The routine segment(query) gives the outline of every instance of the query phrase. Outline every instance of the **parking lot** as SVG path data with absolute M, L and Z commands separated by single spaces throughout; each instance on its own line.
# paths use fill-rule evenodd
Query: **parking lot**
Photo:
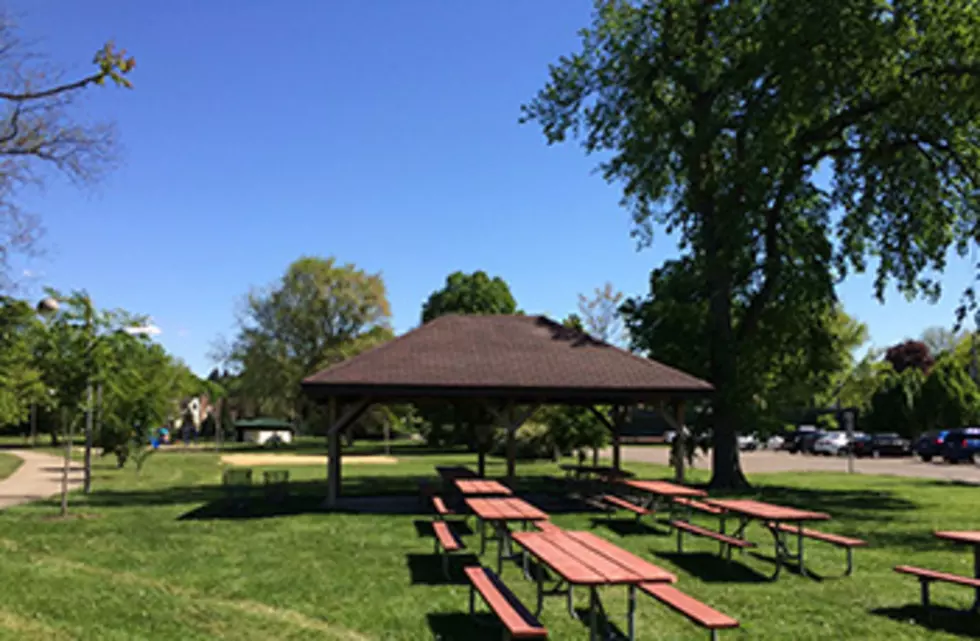
M 866 458 L 854 459 L 854 470 L 859 473 L 956 480 L 980 485 L 980 465 L 963 464 L 951 465 L 939 462 L 924 463 L 916 457 L 874 459 Z M 759 451 L 741 453 L 742 468 L 748 473 L 803 471 L 847 472 L 847 459 L 843 457 L 791 454 L 785 451 Z M 624 461 L 649 462 L 668 465 L 669 448 L 654 446 L 624 446 L 621 451 Z M 702 469 L 710 466 L 710 455 L 700 454 L 694 465 Z

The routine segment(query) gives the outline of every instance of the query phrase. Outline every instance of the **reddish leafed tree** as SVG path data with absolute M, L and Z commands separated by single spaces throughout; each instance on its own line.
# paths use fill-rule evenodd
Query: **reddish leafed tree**
M 891 364 L 897 373 L 910 368 L 917 368 L 927 375 L 935 362 L 928 346 L 922 341 L 909 340 L 890 347 L 885 354 L 885 360 Z

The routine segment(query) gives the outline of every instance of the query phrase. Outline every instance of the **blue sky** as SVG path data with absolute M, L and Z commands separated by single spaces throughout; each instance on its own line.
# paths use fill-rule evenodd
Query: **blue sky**
M 12 4 L 27 37 L 59 65 L 78 75 L 87 73 L 92 54 L 108 38 L 136 55 L 135 90 L 97 90 L 82 104 L 86 118 L 115 120 L 123 143 L 122 166 L 94 189 L 81 190 L 63 181 L 52 181 L 43 193 L 26 194 L 26 203 L 45 218 L 47 256 L 30 262 L 27 287 L 87 288 L 98 305 L 150 314 L 164 331 L 159 340 L 202 375 L 212 367 L 207 354 L 216 337 L 232 333 L 236 306 L 250 286 L 271 283 L 299 255 L 330 255 L 384 275 L 399 333 L 417 324 L 422 301 L 453 271 L 482 269 L 507 279 L 523 310 L 561 316 L 576 309 L 577 294 L 609 281 L 629 295 L 646 292 L 649 270 L 676 253 L 667 240 L 637 253 L 627 213 L 618 206 L 619 191 L 593 173 L 594 162 L 573 144 L 548 148 L 538 128 L 518 125 L 519 107 L 545 82 L 548 63 L 577 48 L 576 31 L 589 21 L 590 0 L 448 2 L 441 0 L 294 0 L 287 2 L 226 0 L 149 2 L 24 0 Z M 884 307 L 873 300 L 869 277 L 852 278 L 839 289 L 847 310 L 868 324 L 875 344 L 886 345 L 933 325 L 951 325 L 957 297 L 971 275 L 968 263 L 956 260 L 946 272 L 946 295 L 941 304 L 909 303 L 892 294 Z

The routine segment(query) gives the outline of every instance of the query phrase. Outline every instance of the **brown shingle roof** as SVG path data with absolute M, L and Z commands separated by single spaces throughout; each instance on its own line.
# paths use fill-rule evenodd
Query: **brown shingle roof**
M 712 388 L 709 383 L 662 364 L 629 353 L 542 316 L 478 316 L 452 315 L 440 317 L 383 345 L 306 378 L 302 388 L 312 396 L 369 396 L 376 399 L 469 398 L 505 398 L 517 401 L 559 402 L 640 401 L 666 395 L 706 395 Z

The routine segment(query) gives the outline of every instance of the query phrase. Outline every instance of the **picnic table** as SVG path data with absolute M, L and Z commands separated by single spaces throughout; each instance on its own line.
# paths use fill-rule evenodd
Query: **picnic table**
M 673 583 L 677 580 L 674 575 L 623 549 L 589 532 L 560 530 L 537 532 L 517 532 L 512 535 L 513 540 L 538 561 L 535 567 L 534 577 L 537 587 L 536 615 L 540 615 L 545 596 L 566 596 L 569 614 L 579 620 L 574 608 L 573 591 L 574 586 L 586 586 L 589 591 L 589 619 L 590 641 L 598 639 L 598 620 L 600 615 L 608 621 L 599 596 L 598 588 L 609 586 L 627 586 L 627 635 L 630 640 L 635 639 L 635 592 L 638 585 L 646 583 Z M 546 590 L 543 566 L 549 568 L 558 578 L 553 586 Z
M 744 532 L 748 525 L 755 520 L 762 522 L 773 535 L 776 567 L 772 579 L 777 579 L 783 564 L 787 561 L 797 561 L 801 575 L 806 576 L 804 560 L 804 539 L 806 535 L 803 522 L 824 521 L 831 519 L 829 514 L 765 503 L 760 501 L 744 499 L 705 499 L 706 503 L 722 509 L 727 514 L 735 515 L 740 522 L 731 537 L 745 541 Z M 785 528 L 776 527 L 784 524 L 796 524 L 794 529 L 797 533 L 797 552 L 791 552 L 786 539 L 787 532 Z M 721 521 L 721 534 L 725 534 L 725 522 L 724 517 Z
M 548 514 L 519 498 L 511 497 L 476 498 L 472 497 L 465 499 L 465 504 L 478 519 L 480 534 L 480 555 L 485 554 L 487 538 L 498 542 L 498 556 L 497 573 L 501 574 L 504 560 L 517 558 L 513 551 L 509 527 L 509 523 L 521 523 L 523 529 L 527 529 L 528 523 L 549 520 Z M 487 522 L 493 527 L 495 534 L 488 537 L 486 531 Z
M 974 578 L 980 580 L 980 531 L 937 531 L 933 533 L 937 538 L 973 547 L 974 557 Z M 973 609 L 980 612 L 980 587 L 976 591 Z
M 648 498 L 643 507 L 648 510 L 656 511 L 660 509 L 662 502 L 666 501 L 670 509 L 672 516 L 674 506 L 673 499 L 678 498 L 692 499 L 706 497 L 707 493 L 705 491 L 661 480 L 624 479 L 620 482 L 631 490 L 637 491 Z
M 461 478 L 457 478 L 454 482 L 460 493 L 465 496 L 509 496 L 513 494 L 512 490 L 498 481 L 492 480 Z

